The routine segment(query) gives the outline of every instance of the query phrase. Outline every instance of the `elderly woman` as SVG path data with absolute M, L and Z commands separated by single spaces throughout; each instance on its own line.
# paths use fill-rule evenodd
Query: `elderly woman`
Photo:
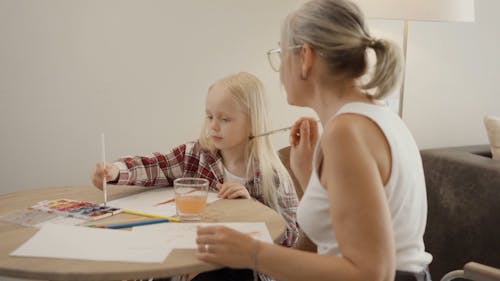
M 247 235 L 222 227 L 200 227 L 198 231 L 198 256 L 202 260 L 236 268 L 251 268 L 280 280 L 332 280 L 355 281 L 430 280 L 427 267 L 433 257 L 424 249 L 423 234 L 426 226 L 427 204 L 424 176 L 419 151 L 411 134 L 398 115 L 379 103 L 397 83 L 401 72 L 401 56 L 398 47 L 386 40 L 372 38 L 365 25 L 363 15 L 356 5 L 346 0 L 316 0 L 307 3 L 288 16 L 282 28 L 281 48 L 271 51 L 268 55 L 278 55 L 278 60 L 270 60 L 280 77 L 286 91 L 288 104 L 312 108 L 318 115 L 323 127 L 323 134 L 319 139 L 316 124 L 311 118 L 302 118 L 296 122 L 290 134 L 292 168 L 301 185 L 306 188 L 297 213 L 299 225 L 318 246 L 317 254 L 256 241 Z M 367 52 L 373 52 L 376 60 L 373 70 L 368 71 Z M 368 73 L 366 83 L 362 83 L 360 78 Z

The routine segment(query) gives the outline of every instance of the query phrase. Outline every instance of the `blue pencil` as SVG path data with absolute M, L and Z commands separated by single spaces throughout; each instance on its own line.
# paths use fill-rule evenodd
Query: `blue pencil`
M 153 224 L 169 222 L 169 220 L 165 219 L 156 219 L 158 220 L 153 220 L 137 222 L 133 222 L 129 223 L 119 224 L 104 226 L 104 228 L 113 229 L 117 229 L 128 228 L 138 226 L 148 225 Z

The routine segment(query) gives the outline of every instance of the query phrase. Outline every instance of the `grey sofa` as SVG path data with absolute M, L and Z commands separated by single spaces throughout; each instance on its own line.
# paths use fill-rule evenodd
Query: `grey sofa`
M 424 238 L 427 251 L 433 255 L 434 259 L 430 266 L 430 270 L 433 280 L 439 280 L 443 275 L 452 270 L 463 267 L 469 260 L 496 267 L 500 267 L 500 161 L 492 160 L 489 145 L 473 146 L 422 150 L 421 152 L 426 180 L 428 200 L 428 222 Z

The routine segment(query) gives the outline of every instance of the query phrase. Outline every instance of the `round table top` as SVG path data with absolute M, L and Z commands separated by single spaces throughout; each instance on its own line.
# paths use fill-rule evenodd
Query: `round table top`
M 194 272 L 199 272 L 217 269 L 221 266 L 200 261 L 195 256 L 195 250 L 183 249 L 174 249 L 163 263 L 143 263 L 109 262 L 47 258 L 12 257 L 8 255 L 35 234 L 37 229 L 4 222 L 0 222 L 0 276 L 6 276 L 20 278 L 47 280 L 86 280 L 90 281 L 105 280 L 122 280 L 145 279 L 153 277 L 166 277 Z M 219 200 L 208 205 L 203 216 L 203 222 L 265 222 L 273 239 L 278 240 L 285 231 L 285 223 L 281 216 L 272 209 L 255 200 L 239 199 L 235 200 Z M 102 192 L 91 186 L 67 186 L 36 189 L 0 195 L 0 216 L 17 210 L 21 210 L 29 207 L 40 201 L 64 198 L 101 203 L 103 198 Z M 130 186 L 108 186 L 108 199 L 112 200 L 145 191 L 144 187 Z M 116 216 L 131 216 L 126 214 L 120 214 Z

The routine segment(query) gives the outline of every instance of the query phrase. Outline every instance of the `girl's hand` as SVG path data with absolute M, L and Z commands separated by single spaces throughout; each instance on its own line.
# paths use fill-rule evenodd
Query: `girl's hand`
M 218 195 L 220 198 L 227 199 L 234 199 L 239 198 L 250 199 L 251 197 L 248 191 L 245 186 L 244 187 L 241 183 L 235 182 L 226 182 L 222 184 L 218 183 L 217 182 L 216 187 L 219 191 Z
M 291 130 L 290 137 L 290 143 L 291 147 L 290 156 L 290 165 L 294 174 L 301 185 L 302 189 L 305 189 L 311 175 L 313 154 L 315 146 L 318 140 L 318 127 L 317 122 L 314 118 L 303 117 L 296 121 Z
M 119 168 L 116 166 L 110 163 L 105 163 L 105 168 L 102 162 L 100 162 L 96 164 L 96 166 L 92 180 L 94 186 L 101 190 L 103 189 L 103 178 L 106 177 L 106 182 L 113 181 L 117 179 L 119 174 Z
M 237 231 L 223 226 L 209 226 L 207 227 L 198 227 L 196 243 L 198 244 L 198 248 L 197 257 L 201 260 L 235 268 L 254 268 L 255 264 L 255 260 L 258 248 L 258 241 L 254 239 L 249 235 Z

